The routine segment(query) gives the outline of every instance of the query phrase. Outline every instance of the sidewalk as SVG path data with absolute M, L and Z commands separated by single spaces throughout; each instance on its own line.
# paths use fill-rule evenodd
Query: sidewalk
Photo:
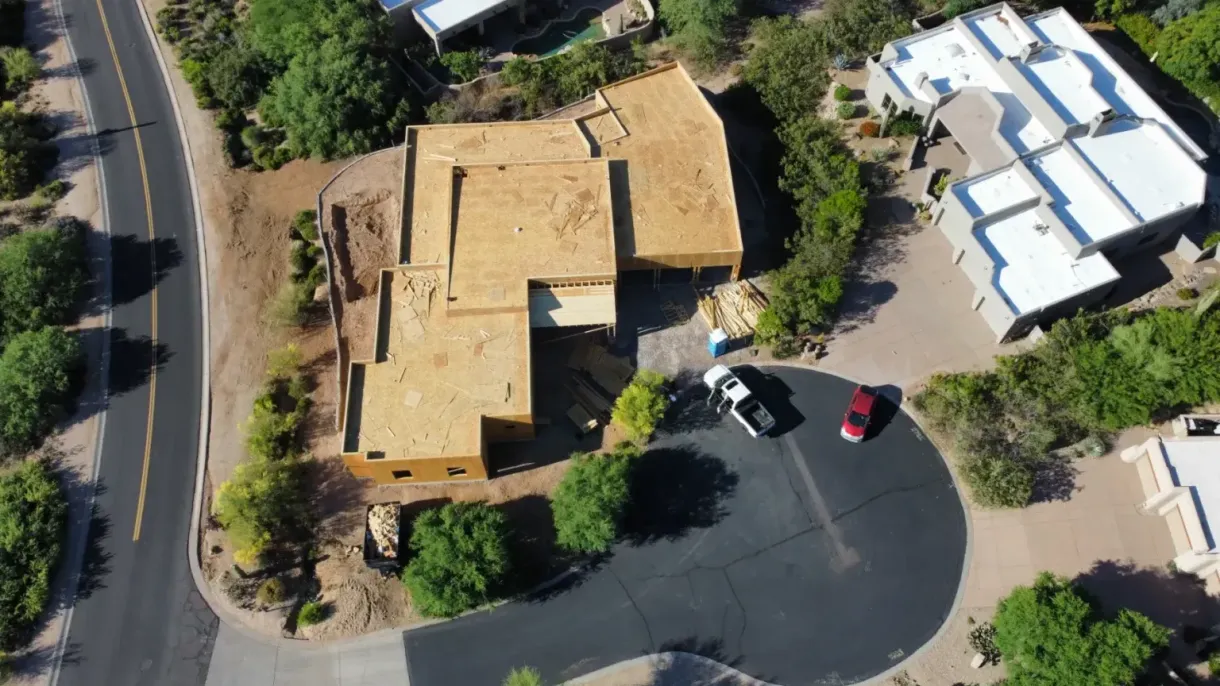
M 56 141 L 60 157 L 52 177 L 64 180 L 71 190 L 55 206 L 55 215 L 79 217 L 93 228 L 86 240 L 90 256 L 89 263 L 94 286 L 90 299 L 97 314 L 85 317 L 68 329 L 81 332 L 81 343 L 87 357 L 87 377 L 74 415 L 60 427 L 61 434 L 49 440 L 45 452 L 60 454 L 60 467 L 69 504 L 68 530 L 44 625 L 26 650 L 16 657 L 12 685 L 51 683 L 58 656 L 62 651 L 91 523 L 97 457 L 104 430 L 109 347 L 109 301 L 110 256 L 102 182 L 96 162 L 96 144 L 76 60 L 64 35 L 62 9 L 58 0 L 33 0 L 26 5 L 26 41 L 35 51 L 45 74 L 33 88 L 33 96 L 45 102 L 49 115 L 60 129 Z

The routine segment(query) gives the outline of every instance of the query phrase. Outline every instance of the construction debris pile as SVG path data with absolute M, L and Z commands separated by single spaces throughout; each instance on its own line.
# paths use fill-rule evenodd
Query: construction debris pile
M 610 354 L 604 347 L 590 343 L 584 343 L 576 348 L 566 364 L 573 371 L 565 386 L 577 402 L 565 413 L 584 434 L 595 429 L 601 423 L 608 422 L 615 399 L 626 387 L 636 371 L 627 358 Z
M 768 304 L 766 297 L 746 279 L 726 284 L 718 288 L 710 295 L 699 299 L 698 309 L 711 330 L 722 328 L 732 340 L 752 335 L 757 325 L 758 317 Z
M 367 516 L 366 542 L 371 539 L 374 550 L 370 551 L 377 558 L 389 560 L 397 560 L 400 540 L 399 522 L 401 506 L 397 503 L 383 503 L 369 506 Z

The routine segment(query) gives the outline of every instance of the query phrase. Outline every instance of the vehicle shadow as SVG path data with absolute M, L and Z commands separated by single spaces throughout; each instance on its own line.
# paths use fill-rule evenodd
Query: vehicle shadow
M 902 390 L 896 386 L 887 384 L 872 387 L 877 393 L 877 399 L 875 403 L 872 416 L 865 439 L 866 440 L 876 437 L 892 422 L 897 415 L 902 403 Z M 848 399 L 844 400 L 844 410 L 846 410 Z
M 775 375 L 766 373 L 751 365 L 734 366 L 732 370 L 775 419 L 775 426 L 766 435 L 770 437 L 779 437 L 801 425 L 806 419 L 795 407 L 791 401 L 794 393 L 782 379 Z

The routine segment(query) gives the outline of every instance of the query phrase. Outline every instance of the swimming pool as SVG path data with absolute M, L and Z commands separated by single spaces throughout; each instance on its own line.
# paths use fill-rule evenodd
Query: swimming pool
M 584 8 L 579 11 L 573 19 L 554 22 L 540 35 L 517 42 L 513 47 L 512 51 L 517 54 L 531 54 L 541 57 L 546 57 L 557 53 L 567 46 L 591 40 L 598 40 L 606 36 L 602 23 L 602 12 L 594 8 Z

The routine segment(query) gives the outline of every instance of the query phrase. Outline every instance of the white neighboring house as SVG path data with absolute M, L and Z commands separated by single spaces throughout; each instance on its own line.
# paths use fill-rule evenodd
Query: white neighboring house
M 955 146 L 966 159 L 966 178 L 951 183 L 930 209 L 932 219 L 953 245 L 952 258 L 977 287 L 972 302 L 1002 341 L 1022 337 L 1038 325 L 1103 300 L 1121 278 L 1109 259 L 1173 240 L 1204 202 L 1207 176 L 1198 163 L 1208 157 L 1067 12 L 1059 8 L 1023 19 L 1004 3 L 963 14 L 940 26 L 891 43 L 865 62 L 869 73 L 865 96 L 885 119 L 907 112 L 925 123 L 925 144 Z
M 1145 497 L 1140 509 L 1145 514 L 1165 517 L 1176 553 L 1173 562 L 1179 571 L 1193 574 L 1206 581 L 1210 592 L 1220 588 L 1220 549 L 1214 536 L 1213 523 L 1220 525 L 1220 434 L 1197 436 L 1154 437 L 1121 453 L 1122 460 L 1136 466 Z

